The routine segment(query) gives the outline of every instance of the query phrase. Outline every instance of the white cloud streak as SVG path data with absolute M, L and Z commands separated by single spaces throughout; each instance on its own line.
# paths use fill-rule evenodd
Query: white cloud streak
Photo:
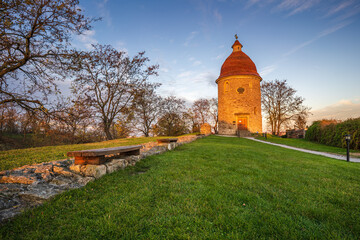
M 293 54 L 299 50 L 312 43 L 319 39 L 337 31 L 343 28 L 351 23 L 351 22 L 347 21 L 349 22 L 343 22 L 336 25 L 319 33 L 317 36 L 309 40 L 302 43 L 295 47 L 291 50 L 283 55 L 284 58 Z
M 339 1 L 317 0 L 260 0 L 248 0 L 245 5 L 245 9 L 252 7 L 266 8 L 271 9 L 271 12 L 284 12 L 286 17 L 289 17 L 303 12 L 309 10 L 314 9 L 320 12 L 325 12 L 323 17 L 332 17 L 336 14 L 338 16 L 336 20 L 341 21 L 354 16 L 360 13 L 360 5 L 358 0 L 345 0 Z
M 194 31 L 190 33 L 190 34 L 186 39 L 184 43 L 184 46 L 189 46 L 190 43 L 195 37 L 198 33 L 197 31 Z
M 267 66 L 261 69 L 260 72 L 260 76 L 264 77 L 266 76 L 275 70 L 276 70 L 277 66 L 275 65 L 269 65 L 271 66 Z
M 326 17 L 333 15 L 347 8 L 353 4 L 355 2 L 352 0 L 348 0 L 350 1 L 346 1 L 342 2 L 339 4 L 335 6 L 334 6 L 329 10 L 325 16 Z
M 304 11 L 312 8 L 318 4 L 319 2 L 320 4 L 320 0 L 284 0 L 279 4 L 277 5 L 276 9 L 282 11 L 290 11 L 287 16 L 291 16 Z
M 99 3 L 98 4 L 98 9 L 100 13 L 100 15 L 106 22 L 108 26 L 111 26 L 112 24 L 112 18 L 111 18 L 109 10 L 108 10 L 106 5 L 107 5 L 108 0 L 104 0 Z
M 222 22 L 222 16 L 216 8 L 214 11 L 214 16 L 216 20 L 220 23 Z

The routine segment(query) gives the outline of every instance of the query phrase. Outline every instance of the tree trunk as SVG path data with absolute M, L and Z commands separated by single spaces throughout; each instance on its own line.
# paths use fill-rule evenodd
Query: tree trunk
M 106 135 L 107 140 L 112 140 L 113 138 L 112 134 L 111 133 L 111 127 L 109 126 L 112 126 L 108 124 L 104 124 L 104 131 Z

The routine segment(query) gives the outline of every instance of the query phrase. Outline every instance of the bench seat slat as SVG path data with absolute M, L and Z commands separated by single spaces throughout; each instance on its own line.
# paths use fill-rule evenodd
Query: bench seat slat
M 142 145 L 134 145 L 130 146 L 125 146 L 109 148 L 95 149 L 84 150 L 80 151 L 75 151 L 69 152 L 68 151 L 67 156 L 72 157 L 96 157 L 114 154 L 117 154 L 126 152 L 133 151 L 141 149 Z

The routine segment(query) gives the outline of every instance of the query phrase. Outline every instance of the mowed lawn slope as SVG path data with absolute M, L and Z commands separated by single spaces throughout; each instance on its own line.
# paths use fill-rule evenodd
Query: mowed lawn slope
M 107 175 L 81 189 L 73 190 L 59 195 L 44 205 L 25 213 L 0 227 L 0 232 L 3 239 L 196 239 L 248 239 L 261 238 L 284 239 L 358 239 L 360 235 L 360 164 L 346 162 L 285 149 L 244 139 L 211 136 L 179 147 L 173 151 L 146 158 L 133 167 Z

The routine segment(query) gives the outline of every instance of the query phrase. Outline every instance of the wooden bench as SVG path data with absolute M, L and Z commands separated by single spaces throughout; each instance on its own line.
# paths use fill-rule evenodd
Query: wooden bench
M 157 142 L 160 143 L 168 143 L 177 142 L 178 140 L 178 138 L 165 138 L 161 139 L 157 139 Z
M 82 165 L 90 164 L 94 165 L 98 165 L 106 162 L 107 160 L 121 156 L 139 155 L 140 154 L 140 150 L 142 147 L 142 145 L 134 145 L 130 146 L 125 146 L 110 148 L 94 149 L 68 152 L 67 155 L 69 157 L 74 157 L 75 159 L 75 164 Z

